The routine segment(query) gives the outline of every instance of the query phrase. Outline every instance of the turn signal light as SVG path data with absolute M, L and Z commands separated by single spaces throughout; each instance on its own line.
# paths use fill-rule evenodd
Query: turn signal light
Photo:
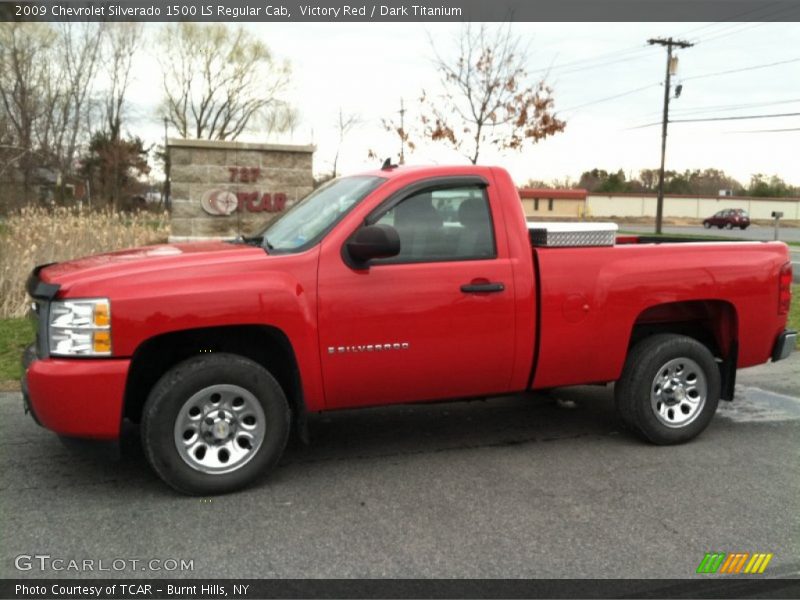
M 109 353 L 111 352 L 111 336 L 109 331 L 96 331 L 93 335 L 92 343 L 94 352 L 102 354 Z

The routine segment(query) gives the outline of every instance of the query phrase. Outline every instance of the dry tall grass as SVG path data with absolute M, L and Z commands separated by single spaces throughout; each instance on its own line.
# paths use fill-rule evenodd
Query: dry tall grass
M 24 316 L 29 308 L 24 285 L 29 273 L 36 264 L 62 261 L 83 256 L 164 241 L 168 236 L 168 220 L 166 214 L 158 215 L 151 213 L 125 214 L 106 212 L 92 212 L 61 208 L 52 211 L 38 208 L 27 208 L 9 216 L 0 228 L 0 318 Z

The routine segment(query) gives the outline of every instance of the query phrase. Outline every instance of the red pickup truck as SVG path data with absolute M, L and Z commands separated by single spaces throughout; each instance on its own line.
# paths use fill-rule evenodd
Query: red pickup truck
M 244 486 L 277 465 L 292 429 L 304 436 L 307 413 L 357 407 L 506 394 L 569 385 L 614 382 L 619 415 L 631 429 L 657 445 L 691 440 L 708 425 L 720 399 L 732 400 L 736 369 L 784 358 L 793 350 L 797 333 L 785 330 L 792 280 L 788 249 L 783 243 L 643 243 L 638 238 L 615 238 L 615 225 L 527 223 L 513 181 L 503 169 L 486 167 L 386 167 L 378 171 L 334 180 L 306 197 L 256 237 L 237 240 L 160 245 L 99 255 L 35 268 L 27 282 L 39 335 L 24 357 L 23 399 L 36 421 L 64 437 L 117 440 L 123 419 L 139 423 L 145 455 L 158 475 L 177 490 L 192 494 L 222 493 Z

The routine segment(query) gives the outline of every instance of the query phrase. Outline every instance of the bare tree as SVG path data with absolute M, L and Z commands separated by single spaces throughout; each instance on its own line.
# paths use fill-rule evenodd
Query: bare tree
M 100 48 L 104 36 L 105 24 L 95 23 L 60 23 L 56 43 L 56 61 L 48 79 L 47 97 L 49 113 L 54 120 L 46 130 L 51 138 L 40 141 L 44 146 L 51 149 L 55 156 L 58 168 L 62 174 L 71 173 L 75 166 L 75 160 L 80 145 L 88 143 L 89 133 L 89 109 L 95 80 L 100 62 Z
M 526 70 L 527 58 L 519 37 L 513 35 L 510 25 L 491 31 L 485 24 L 477 28 L 467 23 L 462 29 L 458 41 L 458 55 L 452 60 L 438 53 L 433 43 L 436 66 L 441 75 L 442 94 L 432 97 L 423 92 L 421 100 L 423 111 L 421 118 L 424 136 L 434 141 L 445 141 L 466 156 L 473 164 L 477 163 L 483 144 L 491 143 L 502 149 L 521 150 L 526 142 L 535 143 L 564 129 L 566 124 L 554 116 L 552 91 L 543 80 L 531 81 Z
M 57 26 L 37 23 L 1 23 L 0 28 L 0 104 L 13 136 L 13 146 L 20 152 L 16 157 L 17 167 L 22 174 L 25 201 L 29 200 L 33 174 L 37 167 L 53 169 L 63 176 L 74 171 L 76 157 L 81 145 L 88 141 L 88 118 L 94 81 L 96 77 L 104 25 L 88 23 L 64 23 Z
M 43 90 L 46 86 L 49 73 L 51 39 L 48 26 L 37 24 L 0 23 L 0 98 L 6 130 L 6 145 L 12 152 L 13 163 L 22 173 L 24 202 L 28 202 L 34 163 L 33 155 L 36 150 L 36 129 L 46 112 Z
M 234 140 L 256 122 L 279 131 L 289 127 L 292 113 L 280 97 L 288 85 L 290 70 L 287 63 L 277 63 L 266 45 L 243 28 L 234 28 L 221 24 L 203 25 L 186 21 L 165 28 L 159 40 L 163 83 L 165 115 L 181 136 L 202 139 Z
M 359 115 L 354 113 L 345 114 L 340 106 L 338 113 L 338 118 L 336 124 L 336 128 L 338 136 L 338 143 L 332 166 L 332 178 L 337 177 L 337 171 L 338 161 L 342 145 L 347 134 L 361 123 L 361 119 Z
M 110 78 L 110 82 L 104 98 L 104 115 L 105 127 L 113 140 L 119 140 L 121 133 L 122 123 L 126 94 L 131 81 L 131 73 L 135 54 L 140 48 L 142 37 L 142 24 L 133 22 L 109 24 L 107 40 L 105 66 Z

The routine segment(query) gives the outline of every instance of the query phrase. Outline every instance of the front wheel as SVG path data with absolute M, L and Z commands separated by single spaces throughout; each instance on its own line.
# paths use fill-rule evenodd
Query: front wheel
M 697 436 L 707 427 L 716 411 L 720 396 L 721 384 L 720 372 L 712 354 L 707 347 L 692 338 L 673 334 L 658 334 L 645 339 L 637 344 L 630 352 L 621 377 L 615 387 L 615 397 L 618 410 L 624 422 L 636 432 L 653 443 L 663 445 L 685 442 Z
M 237 355 L 220 353 L 197 357 L 184 361 L 166 373 L 153 388 L 144 407 L 141 430 L 144 451 L 150 464 L 162 480 L 180 492 L 195 495 L 209 495 L 230 492 L 245 486 L 277 464 L 286 445 L 290 429 L 290 408 L 281 387 L 268 371 L 253 361 Z

